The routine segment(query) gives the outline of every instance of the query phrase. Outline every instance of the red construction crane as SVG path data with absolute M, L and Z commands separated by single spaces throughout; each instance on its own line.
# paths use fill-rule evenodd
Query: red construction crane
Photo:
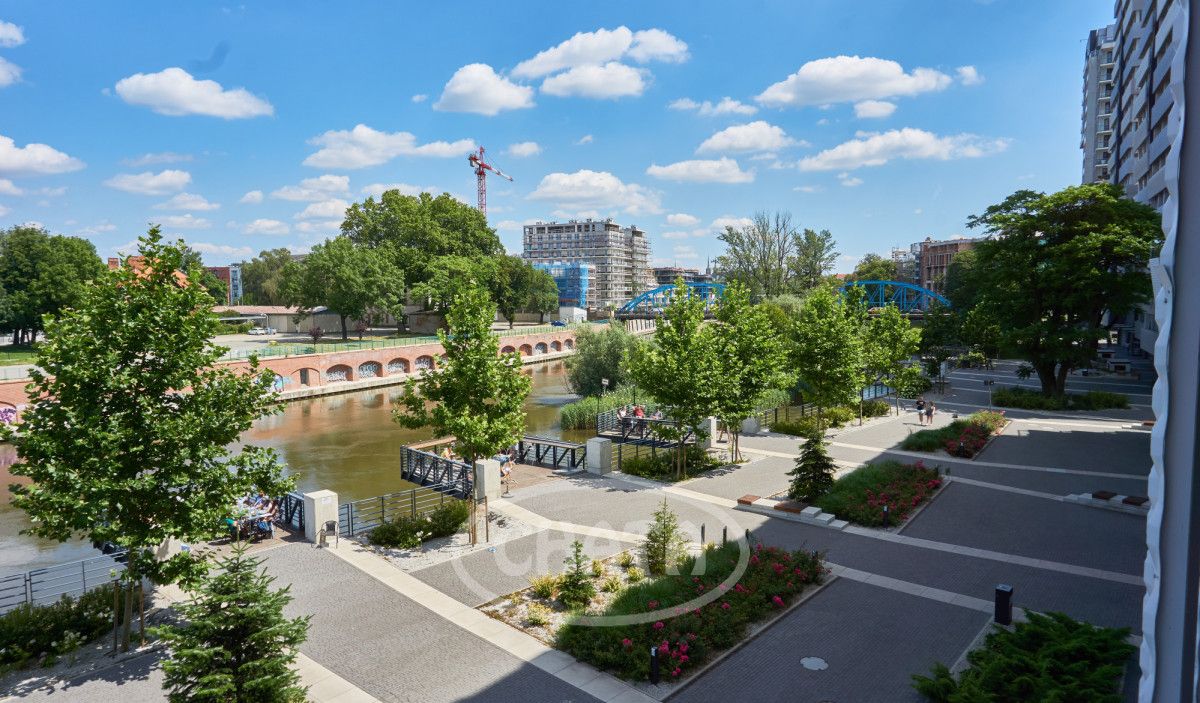
M 467 160 L 477 176 L 477 195 L 478 209 L 486 215 L 487 211 L 486 204 L 486 172 L 490 170 L 497 175 L 511 182 L 512 178 L 484 160 L 484 148 L 480 146 L 477 153 L 472 153 Z

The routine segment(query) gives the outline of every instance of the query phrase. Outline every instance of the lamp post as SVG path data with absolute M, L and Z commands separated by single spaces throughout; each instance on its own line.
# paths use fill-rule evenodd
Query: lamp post
M 602 395 L 606 394 L 609 384 L 609 378 L 602 378 L 601 381 L 602 391 Z M 599 398 L 597 397 L 596 403 L 597 417 L 599 413 Z
M 989 396 L 989 410 L 991 410 L 993 406 L 992 395 L 993 387 L 995 383 L 995 379 L 986 379 L 982 382 L 988 390 Z

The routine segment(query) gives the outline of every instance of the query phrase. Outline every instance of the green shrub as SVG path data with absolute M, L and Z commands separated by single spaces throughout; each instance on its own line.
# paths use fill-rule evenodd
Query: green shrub
M 618 565 L 625 569 L 628 569 L 634 565 L 635 561 L 634 555 L 630 552 L 622 552 L 618 558 Z
M 645 577 L 645 573 L 638 567 L 634 566 L 627 569 L 627 580 L 631 583 L 636 583 L 642 581 Z
M 795 418 L 788 420 L 781 419 L 771 423 L 770 428 L 773 432 L 801 437 L 806 437 L 815 434 L 816 430 L 816 414 L 810 416 Z
M 572 543 L 572 554 L 565 561 L 569 569 L 559 578 L 559 600 L 571 608 L 582 608 L 587 606 L 595 595 L 595 588 L 584 568 L 586 561 L 582 543 L 577 540 Z
M 637 403 L 647 406 L 650 399 L 645 392 L 640 392 L 632 386 L 626 386 L 597 397 L 586 397 L 574 402 L 563 405 L 560 409 L 560 424 L 563 429 L 594 429 L 598 413 Z
M 758 411 L 764 411 L 782 407 L 790 404 L 792 396 L 789 391 L 778 389 L 773 389 L 765 392 L 758 400 L 755 406 Z
M 606 578 L 602 583 L 601 590 L 608 593 L 614 593 L 620 591 L 623 586 L 623 583 L 620 577 L 614 575 Z
M 824 422 L 829 426 L 838 427 L 858 418 L 858 408 L 850 406 L 835 406 L 835 407 L 824 409 L 821 414 Z
M 23 604 L 0 616 L 0 674 L 27 666 L 39 660 L 46 666 L 52 665 L 58 658 L 111 631 L 113 614 L 114 586 L 110 584 L 89 591 L 77 597 L 65 596 L 53 603 L 42 605 Z
M 554 575 L 544 575 L 533 577 L 530 581 L 532 589 L 535 596 L 547 600 L 553 598 L 556 592 L 558 584 L 558 577 Z
M 1102 628 L 1074 620 L 1064 614 L 1052 612 L 1044 614 L 1028 612 L 1029 622 L 1017 623 L 1011 631 L 998 626 L 986 638 L 983 646 L 967 654 L 969 667 L 956 678 L 943 663 L 934 664 L 931 676 L 912 675 L 913 685 L 916 690 L 936 703 L 968 703 L 976 701 L 1084 701 L 1100 703 L 1118 703 L 1121 699 L 1117 692 L 1127 662 L 1137 649 L 1125 641 L 1129 629 Z
M 468 520 L 470 513 L 469 502 L 460 500 L 450 500 L 427 514 L 415 516 L 401 516 L 380 525 L 370 532 L 369 537 L 372 544 L 390 548 L 411 549 L 415 548 L 425 541 L 454 534 Z
M 529 626 L 540 627 L 544 627 L 550 623 L 551 610 L 547 606 L 537 603 L 530 603 L 527 605 L 526 618 L 526 622 Z
M 887 416 L 893 410 L 893 406 L 885 400 L 879 399 L 873 399 L 864 402 L 862 408 L 863 416 L 869 418 Z
M 1103 391 L 1091 391 L 1081 394 L 1068 393 L 1063 396 L 1046 396 L 1037 391 L 1021 387 L 1008 387 L 994 390 L 992 396 L 993 403 L 998 406 L 1023 409 L 1046 410 L 1084 410 L 1123 409 L 1128 408 L 1128 397 L 1122 394 Z
M 835 481 L 832 488 L 814 502 L 822 511 L 833 514 L 841 519 L 867 526 L 881 526 L 883 522 L 883 508 L 887 505 L 891 524 L 896 525 L 906 519 L 909 513 L 928 498 L 942 484 L 937 470 L 928 468 L 920 461 L 910 465 L 892 460 L 886 460 L 861 467 Z
M 720 462 L 695 444 L 687 446 L 685 472 L 682 478 L 678 477 L 675 463 L 676 455 L 674 449 L 661 449 L 654 451 L 647 447 L 639 447 L 636 454 L 631 456 L 626 453 L 632 453 L 634 445 L 625 445 L 621 460 L 621 471 L 628 474 L 661 481 L 675 481 L 693 477 L 707 471 L 720 466 Z
M 821 554 L 805 551 L 791 552 L 774 547 L 756 547 L 735 585 L 722 593 L 720 598 L 698 608 L 689 604 L 697 595 L 714 590 L 737 570 L 743 542 L 730 542 L 722 546 L 711 545 L 705 548 L 703 568 L 696 569 L 696 557 L 687 558 L 677 573 L 626 587 L 615 595 L 600 615 L 614 617 L 656 612 L 658 619 L 608 627 L 587 627 L 570 618 L 556 633 L 556 646 L 584 662 L 631 680 L 644 681 L 648 675 L 650 647 L 659 647 L 659 660 L 665 664 L 663 679 L 671 680 L 696 670 L 720 652 L 744 640 L 750 625 L 786 608 L 808 585 L 818 583 L 825 577 Z
M 816 430 L 817 414 L 813 412 L 806 416 L 785 418 L 770 422 L 770 429 L 774 432 L 801 437 L 811 436 Z M 840 427 L 849 422 L 858 420 L 860 407 L 856 404 L 822 409 L 821 418 L 826 429 Z M 863 403 L 863 417 L 872 417 L 886 415 L 890 408 L 886 401 L 880 400 L 871 400 Z
M 651 575 L 660 575 L 666 572 L 668 568 L 674 565 L 686 555 L 686 542 L 678 525 L 678 518 L 670 509 L 665 498 L 654 513 L 652 523 L 641 546 L 643 558 Z
M 900 389 L 900 397 L 908 399 L 915 398 L 930 391 L 933 386 L 933 382 L 929 377 L 922 375 L 914 376 L 911 380 L 905 387 Z
M 591 563 L 591 573 L 594 578 L 600 578 L 604 573 L 604 567 L 602 562 L 597 559 L 593 559 Z

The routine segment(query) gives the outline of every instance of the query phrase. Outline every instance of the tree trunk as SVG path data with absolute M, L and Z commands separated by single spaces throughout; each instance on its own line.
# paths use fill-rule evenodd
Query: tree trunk
M 122 644 L 121 648 L 123 652 L 127 652 L 130 646 L 132 621 L 133 615 L 133 585 L 131 581 L 124 590 L 124 602 L 123 613 L 124 621 L 122 624 L 121 634 Z
M 343 341 L 348 340 L 347 316 L 341 314 L 340 319 L 342 337 Z
M 1070 367 L 1065 363 L 1060 365 L 1055 380 L 1055 393 L 1059 396 L 1065 396 L 1066 392 L 1065 385 L 1067 377 L 1070 371 Z
M 1056 386 L 1055 365 L 1039 364 L 1034 367 L 1040 382 L 1043 395 L 1048 397 L 1056 395 Z

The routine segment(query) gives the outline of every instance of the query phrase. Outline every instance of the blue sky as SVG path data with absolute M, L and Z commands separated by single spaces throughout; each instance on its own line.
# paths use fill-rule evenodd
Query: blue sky
M 1108 23 L 1111 4 L 1092 1 L 739 2 L 591 3 L 397 3 L 393 2 L 109 3 L 8 0 L 0 7 L 0 228 L 33 220 L 56 232 L 87 236 L 104 257 L 123 250 L 153 221 L 202 250 L 208 263 L 221 264 L 284 245 L 300 251 L 336 233 L 340 209 L 382 185 L 452 192 L 473 204 L 475 184 L 465 154 L 479 143 L 515 181 L 489 180 L 489 219 L 511 252 L 519 252 L 521 222 L 607 215 L 648 230 L 656 261 L 701 267 L 722 249 L 715 230 L 759 210 L 788 210 L 800 226 L 833 231 L 847 271 L 863 253 L 966 233 L 964 219 L 1020 188 L 1053 190 L 1078 182 L 1082 55 L 1088 30 Z

